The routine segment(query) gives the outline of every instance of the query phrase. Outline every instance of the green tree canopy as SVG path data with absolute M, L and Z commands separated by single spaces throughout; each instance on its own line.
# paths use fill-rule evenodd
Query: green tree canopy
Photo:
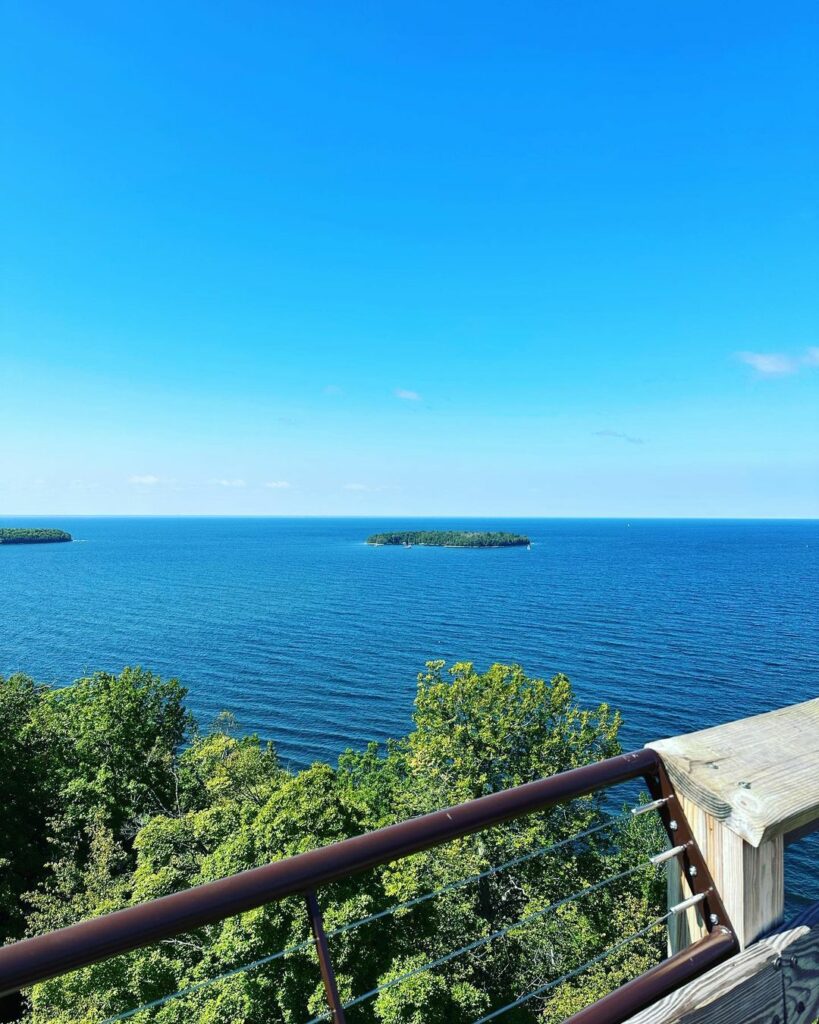
M 73 539 L 70 533 L 56 529 L 32 528 L 0 528 L 0 544 L 21 544 L 69 542 Z
M 527 536 L 506 532 L 450 531 L 405 531 L 374 534 L 367 539 L 367 544 L 379 546 L 413 546 L 411 545 L 478 548 L 528 546 L 531 542 Z
M 82 872 L 99 829 L 107 830 L 115 841 L 129 847 L 143 821 L 176 802 L 174 766 L 192 720 L 184 706 L 185 691 L 176 680 L 164 682 L 152 673 L 138 669 L 125 669 L 119 676 L 100 672 L 61 689 L 39 686 L 22 673 L 0 681 L 0 762 L 11 770 L 0 773 L 0 798 L 8 827 L 0 831 L 0 901 L 5 939 L 20 937 L 30 903 L 29 892 L 48 883 L 55 873 Z M 54 913 L 61 923 L 71 918 L 69 910 L 54 903 Z
M 34 718 L 61 737 L 68 717 L 80 719 L 57 749 L 59 788 L 69 798 L 53 829 L 63 855 L 47 866 L 31 899 L 30 930 L 40 931 L 267 863 L 405 818 L 610 756 L 618 751 L 619 716 L 603 705 L 589 712 L 577 707 L 568 678 L 534 679 L 517 666 L 496 665 L 481 674 L 468 661 L 449 668 L 433 661 L 419 677 L 412 732 L 386 745 L 346 752 L 335 767 L 320 762 L 296 773 L 281 766 L 271 745 L 235 734 L 230 722 L 221 721 L 213 732 L 181 742 L 188 727 L 178 687 L 137 671 L 91 677 L 73 691 L 46 692 L 17 682 L 26 700 L 41 708 Z M 658 849 L 661 840 L 646 817 L 602 830 L 577 843 L 570 838 L 607 820 L 603 798 L 592 795 L 335 883 L 319 892 L 342 996 L 347 1000 L 382 985 L 384 991 L 350 1011 L 354 1024 L 465 1024 L 573 967 L 661 911 L 665 887 L 655 870 L 637 873 L 547 913 L 546 908 L 619 872 Z M 138 1024 L 303 1024 L 326 1009 L 302 900 L 288 899 L 34 987 L 28 1018 L 32 1024 L 93 1023 L 182 989 L 187 993 L 137 1014 Z M 568 1006 L 581 1005 L 611 979 L 624 980 L 661 958 L 664 941 L 660 931 L 607 961 L 606 975 L 581 976 L 508 1015 L 508 1021 L 556 1021 Z M 292 954 L 208 985 L 208 980 L 292 946 Z M 409 901 L 410 905 L 341 934 L 331 934 L 337 928 Z M 424 964 L 477 941 L 478 946 L 431 971 L 418 971 Z M 493 867 L 564 840 L 566 845 L 493 873 Z M 112 778 L 108 732 L 123 772 Z

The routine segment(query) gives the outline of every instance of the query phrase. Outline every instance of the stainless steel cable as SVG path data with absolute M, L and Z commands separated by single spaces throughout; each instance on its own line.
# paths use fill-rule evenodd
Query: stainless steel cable
M 176 998 L 182 998 L 218 982 L 223 981 L 246 971 L 252 970 L 281 958 L 314 946 L 314 941 L 312 937 L 295 945 L 201 981 L 193 983 L 171 993 L 109 1017 L 105 1018 L 100 1024 L 114 1024 L 127 1019 L 141 1012 L 159 1007 Z
M 340 925 L 326 933 L 329 939 L 460 888 L 568 846 L 624 823 L 635 810 L 631 808 L 628 812 L 554 843 L 541 847 L 475 874 L 453 882 L 360 919 Z M 421 972 L 432 969 L 501 936 L 530 921 L 617 880 L 651 865 L 647 863 L 630 869 L 569 896 L 509 926 L 459 949 L 368 992 L 345 1004 L 345 1009 L 371 998 L 385 988 L 391 987 Z M 104 1019 L 100 1024 L 113 1024 L 130 1018 L 141 1012 L 159 1007 L 176 998 L 183 998 L 211 985 L 312 947 L 315 941 L 311 938 L 295 945 L 183 987 L 169 994 Z M 312 1019 L 308 1024 L 314 1024 L 329 1019 L 331 1014 L 327 1012 Z
M 606 822 L 583 831 L 570 837 L 527 853 L 473 875 L 447 884 L 429 892 L 400 903 L 368 916 L 337 927 L 327 932 L 328 939 L 334 937 L 397 912 L 417 905 L 436 897 L 476 882 L 480 880 L 558 850 L 596 834 L 610 829 L 628 820 L 628 815 L 620 815 Z
M 578 967 L 543 985 L 527 993 L 516 1000 L 476 1020 L 472 1024 L 484 1024 L 519 1006 L 582 973 L 638 938 L 647 934 L 655 928 L 665 923 L 674 914 L 673 910 L 655 919 L 643 928 L 624 938 Z
M 342 1004 L 345 1011 L 424 972 L 434 969 L 468 952 L 473 951 L 530 923 L 577 899 L 582 898 L 612 883 L 654 866 L 650 860 L 620 872 L 550 904 L 510 925 L 486 935 L 384 983 Z M 332 1011 L 327 1011 L 310 1019 L 306 1024 L 319 1024 L 332 1018 Z

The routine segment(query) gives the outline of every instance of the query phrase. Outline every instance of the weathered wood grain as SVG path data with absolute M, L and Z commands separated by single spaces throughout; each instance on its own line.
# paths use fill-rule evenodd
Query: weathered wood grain
M 633 1018 L 628 1024 L 812 1024 L 819 1016 L 819 904 L 786 928 L 770 931 L 781 922 L 784 906 L 784 850 L 788 835 L 801 835 L 819 822 L 819 698 L 799 705 L 695 733 L 649 744 L 661 755 L 681 808 L 710 869 L 743 952 Z M 684 949 L 704 934 L 704 925 L 695 908 L 673 918 L 669 926 L 669 948 L 672 953 Z M 688 891 L 677 862 L 669 863 L 668 903 L 678 902 Z
M 804 827 L 819 819 L 819 697 L 813 700 L 709 729 L 647 744 L 660 753 L 675 789 L 754 848 L 766 841 Z
M 626 1024 L 811 1024 L 819 1013 L 819 903 L 786 928 L 778 930 L 714 969 L 631 1018 Z
M 791 946 L 787 953 L 783 955 L 782 964 L 784 975 L 785 1001 L 787 1014 L 785 1024 L 810 1024 L 819 1019 L 819 903 L 812 906 L 799 920 L 808 924 L 810 931 Z

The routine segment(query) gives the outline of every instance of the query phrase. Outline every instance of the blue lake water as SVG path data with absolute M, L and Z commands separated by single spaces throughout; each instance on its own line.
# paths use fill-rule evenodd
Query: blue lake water
M 1 520 L 0 525 L 52 525 L 70 530 L 79 544 L 0 547 L 0 675 L 22 669 L 41 681 L 64 685 L 89 670 L 139 664 L 181 679 L 190 689 L 189 703 L 205 726 L 222 708 L 232 711 L 243 728 L 274 740 L 284 760 L 296 766 L 408 730 L 417 673 L 428 659 L 519 662 L 532 674 L 568 673 L 583 704 L 606 701 L 623 710 L 625 747 L 819 696 L 819 521 L 469 520 L 469 528 L 514 530 L 529 534 L 533 548 L 489 550 L 373 548 L 362 543 L 369 533 L 387 529 L 463 526 L 464 520 L 179 518 L 80 518 Z M 819 898 L 819 841 L 797 843 L 788 853 L 788 886 L 791 902 Z

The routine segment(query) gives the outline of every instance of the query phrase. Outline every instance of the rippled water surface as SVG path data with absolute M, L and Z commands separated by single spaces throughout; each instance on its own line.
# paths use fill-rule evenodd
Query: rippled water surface
M 520 662 L 532 674 L 568 673 L 582 703 L 606 701 L 623 710 L 626 747 L 819 696 L 819 522 L 553 520 L 500 521 L 320 519 L 66 518 L 24 523 L 66 528 L 78 544 L 0 547 L 0 674 L 22 669 L 42 681 L 63 684 L 91 669 L 140 664 L 179 678 L 190 688 L 190 704 L 205 725 L 222 709 L 232 710 L 243 728 L 275 740 L 283 757 L 295 766 L 407 730 L 417 673 L 427 659 Z M 513 529 L 530 535 L 533 548 L 490 550 L 371 548 L 362 542 L 371 531 L 427 526 Z M 793 896 L 819 898 L 819 843 L 798 843 L 789 854 L 789 888 Z

